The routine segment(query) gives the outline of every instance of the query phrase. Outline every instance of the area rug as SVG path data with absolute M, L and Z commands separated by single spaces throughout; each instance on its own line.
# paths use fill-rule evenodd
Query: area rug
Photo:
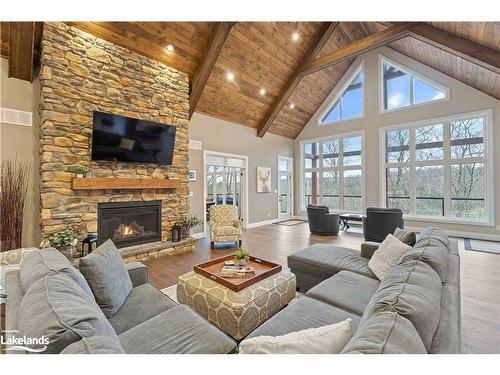
M 274 224 L 286 226 L 292 226 L 305 223 L 309 222 L 307 220 L 299 219 L 288 219 L 283 221 L 282 221 L 274 223 Z
M 478 240 L 476 239 L 464 238 L 464 246 L 465 250 L 481 252 L 496 254 L 500 254 L 500 242 L 486 241 Z

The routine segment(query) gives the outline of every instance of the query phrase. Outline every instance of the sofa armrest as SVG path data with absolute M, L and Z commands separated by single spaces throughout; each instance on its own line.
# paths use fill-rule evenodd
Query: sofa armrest
M 131 286 L 136 287 L 143 284 L 148 283 L 148 269 L 143 263 L 137 262 L 130 262 L 132 263 L 127 263 L 125 264 L 131 280 L 133 285 Z
M 367 259 L 370 259 L 378 248 L 380 244 L 381 243 L 369 241 L 365 241 L 365 242 L 361 244 L 361 256 Z

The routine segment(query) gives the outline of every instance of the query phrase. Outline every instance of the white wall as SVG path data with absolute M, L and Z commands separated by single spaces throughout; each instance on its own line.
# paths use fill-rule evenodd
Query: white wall
M 296 157 L 295 182 L 295 207 L 299 207 L 300 199 L 299 195 L 300 167 L 300 140 L 359 131 L 364 131 L 365 137 L 365 198 L 366 206 L 382 206 L 380 199 L 380 191 L 381 187 L 379 159 L 379 129 L 383 127 L 430 119 L 457 114 L 489 109 L 493 109 L 494 137 L 494 163 L 496 172 L 500 163 L 500 115 L 500 101 L 435 70 L 425 65 L 419 63 L 389 48 L 385 47 L 359 57 L 346 73 L 340 82 L 304 128 L 295 141 L 295 153 Z M 420 106 L 381 114 L 379 110 L 378 57 L 379 53 L 449 88 L 450 92 L 450 100 Z M 336 123 L 326 126 L 318 126 L 318 120 L 323 113 L 331 103 L 339 88 L 343 87 L 362 59 L 364 62 L 365 86 L 364 117 Z M 450 234 L 475 235 L 485 238 L 500 239 L 500 210 L 500 173 L 494 173 L 495 219 L 495 224 L 491 226 L 423 222 L 419 221 L 405 221 L 408 227 L 422 228 L 434 224 L 446 229 Z
M 268 133 L 264 138 L 258 138 L 254 129 L 201 114 L 195 113 L 190 121 L 189 134 L 191 140 L 202 141 L 202 150 L 189 149 L 189 169 L 197 171 L 197 181 L 189 184 L 192 195 L 190 199 L 190 205 L 191 213 L 201 218 L 204 214 L 203 179 L 203 150 L 248 156 L 248 188 L 249 202 L 248 213 L 249 219 L 247 224 L 257 223 L 277 219 L 278 202 L 277 197 L 277 168 L 278 156 L 293 157 L 294 147 L 294 141 L 288 138 Z M 257 166 L 270 167 L 272 172 L 272 193 L 256 193 L 256 172 Z M 203 229 L 196 228 L 195 232 Z

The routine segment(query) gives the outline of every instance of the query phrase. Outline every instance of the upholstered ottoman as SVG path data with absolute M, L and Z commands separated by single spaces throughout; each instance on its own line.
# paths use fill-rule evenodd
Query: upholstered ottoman
M 177 298 L 179 303 L 187 305 L 214 325 L 235 339 L 240 340 L 249 334 L 265 321 L 271 317 L 295 298 L 296 286 L 295 275 L 288 271 L 282 271 L 250 286 L 239 292 L 235 292 L 216 282 L 194 272 L 190 272 L 180 277 L 177 287 Z

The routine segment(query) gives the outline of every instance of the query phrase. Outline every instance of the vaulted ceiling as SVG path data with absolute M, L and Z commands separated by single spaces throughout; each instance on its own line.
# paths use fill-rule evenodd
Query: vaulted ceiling
M 383 45 L 387 46 L 500 100 L 500 23 L 470 22 L 393 23 L 387 22 L 244 22 L 232 23 L 186 22 L 70 22 L 68 24 L 101 38 L 162 62 L 188 74 L 191 80 L 191 110 L 250 127 L 255 128 L 258 135 L 263 136 L 267 131 L 292 138 L 297 136 L 358 55 Z M 39 27 L 25 28 L 3 22 L 0 27 L 0 52 L 2 56 L 20 60 L 17 46 L 27 33 L 32 37 L 35 52 L 30 56 L 36 62 L 36 44 Z M 24 69 L 25 75 L 31 72 L 30 80 L 36 70 Z M 167 43 L 174 46 L 173 52 L 166 49 Z M 292 40 L 291 35 L 296 32 L 299 40 Z M 228 71 L 234 75 L 234 80 L 228 80 Z

